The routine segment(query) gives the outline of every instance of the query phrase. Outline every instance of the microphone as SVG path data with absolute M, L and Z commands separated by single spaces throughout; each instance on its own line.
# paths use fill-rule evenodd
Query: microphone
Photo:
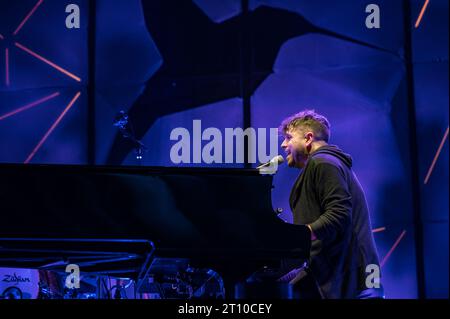
M 121 110 L 116 116 L 113 123 L 113 126 L 119 127 L 120 129 L 125 130 L 127 125 L 129 121 L 127 120 L 129 119 L 128 115 L 125 111 Z
M 269 161 L 265 163 L 260 165 L 261 166 L 256 167 L 256 169 L 261 169 L 263 168 L 275 166 L 276 167 L 280 164 L 281 164 L 285 161 L 283 157 L 284 156 L 278 155 L 274 157 Z

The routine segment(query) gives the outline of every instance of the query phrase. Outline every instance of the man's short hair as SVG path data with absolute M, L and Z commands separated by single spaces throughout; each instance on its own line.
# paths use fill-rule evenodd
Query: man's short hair
M 289 131 L 293 129 L 306 128 L 314 132 L 315 138 L 318 140 L 322 140 L 328 143 L 330 135 L 330 124 L 327 118 L 317 113 L 313 110 L 305 110 L 284 119 L 279 128 L 279 130 L 284 136 L 288 130 Z

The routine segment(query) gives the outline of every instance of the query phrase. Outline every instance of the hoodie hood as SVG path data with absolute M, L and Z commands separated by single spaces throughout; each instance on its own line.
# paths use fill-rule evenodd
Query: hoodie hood
M 312 158 L 318 154 L 328 154 L 336 157 L 341 160 L 344 164 L 350 168 L 352 167 L 352 158 L 349 154 L 345 153 L 335 145 L 326 145 L 317 149 L 315 152 L 311 153 Z

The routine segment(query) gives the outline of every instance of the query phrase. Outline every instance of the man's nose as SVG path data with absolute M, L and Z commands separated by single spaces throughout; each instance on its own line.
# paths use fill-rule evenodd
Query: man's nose
M 281 148 L 284 149 L 287 147 L 286 139 L 285 141 L 284 139 L 281 145 Z

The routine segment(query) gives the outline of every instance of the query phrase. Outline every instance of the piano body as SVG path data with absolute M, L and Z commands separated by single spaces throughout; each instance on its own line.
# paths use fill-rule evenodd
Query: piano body
M 120 167 L 0 164 L 0 267 L 8 267 L 64 270 L 67 264 L 78 264 L 82 272 L 121 276 L 144 282 L 148 275 L 162 272 L 169 267 L 179 267 L 185 259 L 190 267 L 207 267 L 214 270 L 223 278 L 228 297 L 232 298 L 233 285 L 265 266 L 278 265 L 282 258 L 305 260 L 309 257 L 310 233 L 306 226 L 287 224 L 276 216 L 271 203 L 272 176 L 259 174 L 255 169 L 176 168 L 154 167 Z

